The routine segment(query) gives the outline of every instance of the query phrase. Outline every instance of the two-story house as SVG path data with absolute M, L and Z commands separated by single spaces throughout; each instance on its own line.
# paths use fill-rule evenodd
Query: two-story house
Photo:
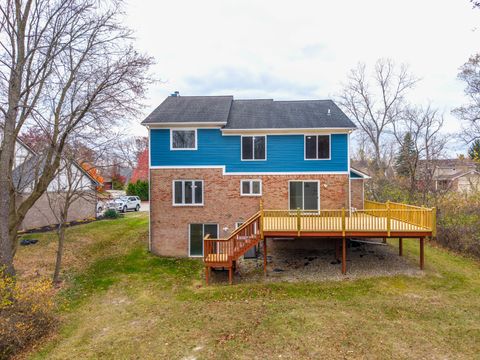
M 150 224 L 150 250 L 156 254 L 171 256 L 203 256 L 203 237 L 208 233 L 212 237 L 225 237 L 259 209 L 261 199 L 265 208 L 316 211 L 323 209 L 363 209 L 363 183 L 366 175 L 350 167 L 350 134 L 357 128 L 332 100 L 292 101 L 275 101 L 270 99 L 236 100 L 231 96 L 169 96 L 141 123 L 149 129 L 150 197 L 151 201 Z

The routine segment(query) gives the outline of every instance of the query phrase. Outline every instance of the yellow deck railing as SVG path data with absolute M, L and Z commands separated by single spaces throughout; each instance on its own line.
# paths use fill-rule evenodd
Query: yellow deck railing
M 338 232 L 344 235 L 348 232 L 386 232 L 388 237 L 393 232 L 431 232 L 435 237 L 435 208 L 419 207 L 390 202 L 382 203 L 371 201 L 365 201 L 365 208 L 361 210 L 348 210 L 344 209 L 334 210 L 314 210 L 310 211 L 300 210 L 263 210 L 261 218 L 262 230 L 268 232 L 296 232 L 299 237 L 302 232 Z

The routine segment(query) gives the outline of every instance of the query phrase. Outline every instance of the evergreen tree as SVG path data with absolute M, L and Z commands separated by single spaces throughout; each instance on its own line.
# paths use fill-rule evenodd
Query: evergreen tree
M 468 150 L 468 154 L 470 158 L 470 159 L 480 162 L 480 139 L 476 139 L 469 148 Z
M 403 142 L 396 157 L 395 166 L 398 175 L 405 177 L 411 177 L 413 172 L 414 163 L 416 158 L 416 154 L 415 145 L 410 132 L 405 134 Z

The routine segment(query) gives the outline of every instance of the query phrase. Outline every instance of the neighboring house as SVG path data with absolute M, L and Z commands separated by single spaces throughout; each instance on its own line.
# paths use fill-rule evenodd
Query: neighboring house
M 117 165 L 109 166 L 103 168 L 101 172 L 102 173 L 103 181 L 102 185 L 104 190 L 113 190 L 113 182 L 115 176 L 121 179 L 124 184 L 125 185 L 129 183 L 132 176 L 133 170 L 130 168 Z M 114 190 L 119 190 L 118 188 Z
M 350 134 L 356 128 L 353 122 L 330 100 L 294 101 L 252 100 L 234 100 L 232 96 L 170 96 L 141 123 L 149 129 L 150 169 L 150 250 L 157 254 L 172 256 L 203 256 L 203 237 L 209 233 L 213 238 L 226 236 L 258 210 L 261 199 L 266 209 L 304 210 L 314 212 L 321 209 L 362 209 L 364 181 L 368 176 L 350 167 Z
M 14 185 L 17 191 L 17 200 L 20 204 L 27 197 L 32 190 L 33 184 L 40 175 L 42 161 L 42 157 L 36 153 L 24 143 L 18 140 L 16 154 L 15 167 L 12 174 Z M 61 190 L 66 188 L 67 171 L 62 169 L 49 185 L 47 190 L 48 194 L 44 194 L 39 198 L 28 212 L 19 230 L 28 230 L 54 224 L 58 222 L 49 204 L 49 195 L 51 201 L 56 196 L 61 196 Z M 69 172 L 70 179 L 75 179 L 76 184 L 75 190 L 84 192 L 84 196 L 75 201 L 70 207 L 68 221 L 78 220 L 95 217 L 96 215 L 96 187 L 98 183 L 93 177 L 78 164 L 73 164 Z
M 470 159 L 442 159 L 427 162 L 432 175 L 433 189 L 437 191 L 454 191 L 467 193 L 480 190 L 480 173 L 478 170 L 478 163 Z M 419 165 L 420 169 L 424 169 L 427 165 L 423 160 Z

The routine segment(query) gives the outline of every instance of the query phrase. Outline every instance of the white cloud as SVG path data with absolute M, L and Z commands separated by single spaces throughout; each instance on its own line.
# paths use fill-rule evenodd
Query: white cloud
M 311 1 L 196 0 L 174 0 L 166 1 L 144 0 L 130 0 L 127 10 L 127 24 L 135 30 L 139 48 L 154 56 L 157 62 L 153 72 L 165 82 L 151 88 L 145 113 L 149 112 L 176 89 L 185 95 L 228 94 L 243 98 L 254 97 L 283 99 L 325 98 L 337 93 L 348 71 L 360 61 L 372 64 L 379 57 L 389 57 L 400 63 L 408 63 L 413 72 L 422 79 L 410 98 L 416 102 L 423 103 L 429 101 L 445 111 L 448 119 L 445 131 L 458 130 L 458 122 L 449 112 L 464 101 L 462 84 L 456 80 L 458 69 L 473 53 L 480 50 L 480 30 L 473 31 L 480 23 L 480 11 L 472 9 L 468 0 L 447 1 L 419 0 Z

